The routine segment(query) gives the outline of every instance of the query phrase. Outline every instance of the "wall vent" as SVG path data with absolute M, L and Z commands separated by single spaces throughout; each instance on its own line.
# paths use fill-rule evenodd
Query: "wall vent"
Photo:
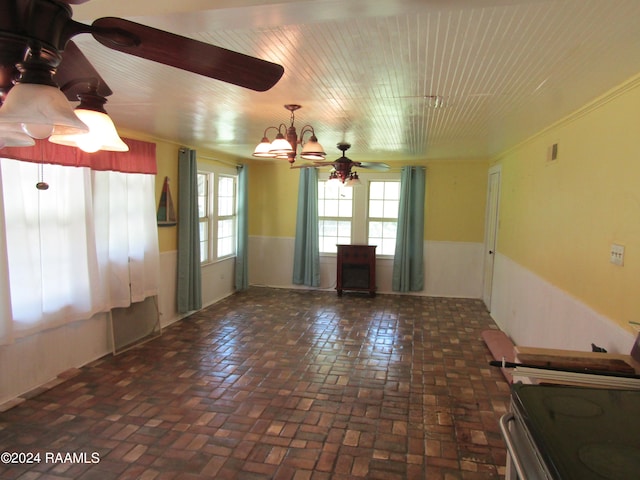
M 133 303 L 128 307 L 124 308 L 115 308 L 111 310 L 110 318 L 113 352 L 114 355 L 121 353 L 141 343 L 157 337 L 161 334 L 161 330 L 157 300 L 157 296 L 150 296 L 141 302 Z
M 558 143 L 554 143 L 548 148 L 547 157 L 547 162 L 552 162 L 557 161 L 558 157 Z

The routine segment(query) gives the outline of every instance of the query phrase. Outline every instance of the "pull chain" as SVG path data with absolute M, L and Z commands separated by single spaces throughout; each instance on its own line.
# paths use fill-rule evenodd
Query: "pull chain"
M 39 165 L 39 180 L 36 184 L 36 188 L 39 190 L 47 190 L 49 187 L 48 183 L 44 182 L 43 175 L 43 165 L 41 162 Z

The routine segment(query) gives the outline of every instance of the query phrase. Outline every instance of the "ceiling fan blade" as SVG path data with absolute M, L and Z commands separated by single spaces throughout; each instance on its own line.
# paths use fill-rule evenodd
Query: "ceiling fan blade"
M 290 168 L 293 169 L 312 168 L 319 166 L 316 164 L 290 164 Z
M 91 32 L 98 41 L 108 47 L 129 54 L 195 73 L 257 91 L 267 91 L 282 77 L 284 70 L 282 66 L 277 64 L 178 35 L 119 18 L 105 17 L 93 21 Z
M 77 101 L 79 93 L 86 92 L 90 83 L 97 85 L 97 93 L 103 97 L 107 97 L 113 93 L 89 61 L 75 44 L 74 42 L 68 41 L 62 57 L 62 60 L 55 73 L 54 79 L 69 101 Z
M 359 167 L 368 169 L 384 171 L 390 169 L 390 166 L 384 163 L 378 162 L 357 162 Z
M 320 166 L 334 166 L 335 162 L 333 161 L 318 161 L 316 162 L 312 162 L 314 163 L 309 166 L 317 167 Z

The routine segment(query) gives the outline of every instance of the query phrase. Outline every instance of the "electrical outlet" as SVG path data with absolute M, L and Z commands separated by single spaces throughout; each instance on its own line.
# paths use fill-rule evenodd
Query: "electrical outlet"
M 624 246 L 617 244 L 612 244 L 610 251 L 610 263 L 620 266 L 623 266 L 624 262 Z

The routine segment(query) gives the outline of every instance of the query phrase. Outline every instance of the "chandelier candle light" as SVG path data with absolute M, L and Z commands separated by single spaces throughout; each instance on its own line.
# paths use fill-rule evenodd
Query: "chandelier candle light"
M 291 112 L 290 119 L 290 126 L 288 127 L 284 124 L 280 124 L 278 127 L 272 126 L 266 128 L 262 139 L 253 152 L 253 156 L 261 158 L 268 158 L 287 159 L 291 165 L 294 163 L 296 158 L 298 145 L 302 146 L 300 157 L 307 160 L 316 161 L 321 161 L 325 159 L 326 155 L 323 148 L 319 143 L 312 126 L 307 124 L 301 129 L 299 138 L 294 124 L 295 120 L 295 111 L 301 108 L 301 105 L 292 104 L 288 104 L 283 106 Z M 278 131 L 275 138 L 272 143 L 267 137 L 267 133 L 271 128 Z M 306 133 L 312 134 L 307 142 L 303 140 Z

